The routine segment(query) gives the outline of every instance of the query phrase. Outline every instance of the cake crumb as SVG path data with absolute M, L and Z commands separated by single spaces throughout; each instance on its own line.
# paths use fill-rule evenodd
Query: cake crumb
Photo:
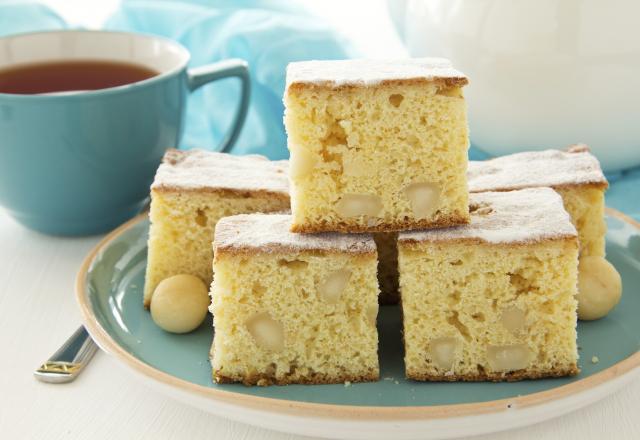
M 398 380 L 394 380 L 394 383 L 397 385 L 399 385 L 399 381 Z
M 353 384 L 349 381 L 345 381 L 344 383 L 344 387 L 349 387 Z
M 597 364 L 599 362 L 599 358 L 597 356 L 593 356 L 591 359 L 592 364 Z

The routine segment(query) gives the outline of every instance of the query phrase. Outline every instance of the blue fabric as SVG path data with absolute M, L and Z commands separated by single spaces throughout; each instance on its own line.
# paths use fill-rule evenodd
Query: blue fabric
M 197 66 L 231 57 L 243 58 L 249 62 L 252 79 L 252 99 L 248 119 L 234 150 L 236 154 L 259 153 L 274 159 L 287 158 L 286 139 L 282 122 L 283 108 L 284 73 L 286 64 L 291 61 L 307 59 L 337 59 L 357 56 L 353 46 L 321 20 L 312 16 L 298 3 L 288 0 L 125 0 L 120 8 L 106 23 L 105 28 L 156 34 L 175 39 L 188 48 L 192 54 L 191 66 Z M 195 147 L 214 148 L 227 130 L 239 95 L 239 86 L 232 80 L 225 80 L 201 89 L 191 97 L 187 111 L 187 122 L 182 147 L 187 148 Z M 63 20 L 47 7 L 30 2 L 0 1 L 0 35 L 38 30 L 58 29 L 67 27 Z M 607 204 L 640 220 L 640 168 L 608 176 L 611 183 L 607 196 Z M 469 157 L 474 160 L 486 159 L 487 155 L 472 146 Z
M 252 81 L 252 96 L 248 117 L 239 139 L 233 150 L 235 154 L 260 153 L 274 159 L 288 158 L 282 117 L 284 109 L 282 102 L 285 66 L 292 61 L 312 58 L 317 59 L 345 58 L 353 55 L 348 43 L 342 39 L 325 24 L 299 8 L 291 9 L 282 1 L 203 2 L 130 0 L 125 2 L 120 9 L 106 24 L 105 28 L 157 34 L 177 40 L 192 52 L 191 66 L 198 66 L 228 58 L 242 58 L 249 62 Z M 232 79 L 217 82 L 201 89 L 190 97 L 187 112 L 187 124 L 182 145 L 186 148 L 196 147 L 214 148 L 228 129 L 239 94 L 239 85 Z

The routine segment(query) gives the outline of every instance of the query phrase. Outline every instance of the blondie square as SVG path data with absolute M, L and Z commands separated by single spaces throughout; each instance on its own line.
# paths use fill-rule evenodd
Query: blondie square
M 471 223 L 464 226 L 435 230 L 400 233 L 398 242 L 401 303 L 404 318 L 405 364 L 407 378 L 426 381 L 508 381 L 577 374 L 576 307 L 578 252 L 577 234 L 563 206 L 561 197 L 549 187 L 506 192 L 492 192 L 471 194 Z
M 366 60 L 314 61 L 292 63 L 288 66 L 285 96 L 285 119 L 291 163 L 290 171 L 292 214 L 292 232 L 338 231 L 343 232 L 384 232 L 433 227 L 442 227 L 469 222 L 468 195 L 466 179 L 468 142 L 466 108 L 461 88 L 468 83 L 467 78 L 444 59 L 423 58 L 391 61 Z
M 368 381 L 377 380 L 379 375 L 376 320 L 378 308 L 377 256 L 375 244 L 371 236 L 366 234 L 298 234 L 289 232 L 291 215 L 250 214 L 222 218 L 216 228 L 214 247 L 214 279 L 211 290 L 215 332 L 211 355 L 214 380 L 218 382 L 242 382 L 248 385 L 303 383 L 311 384 Z

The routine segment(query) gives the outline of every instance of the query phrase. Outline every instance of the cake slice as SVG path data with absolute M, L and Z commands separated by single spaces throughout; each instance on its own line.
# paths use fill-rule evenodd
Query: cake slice
M 506 192 L 491 192 L 470 194 L 471 224 L 445 229 L 401 233 L 398 240 L 401 301 L 404 319 L 405 362 L 407 378 L 424 381 L 508 381 L 577 374 L 576 311 L 578 248 L 577 234 L 563 206 L 561 197 L 549 187 Z
M 375 244 L 370 235 L 322 234 L 297 234 L 289 232 L 291 217 L 287 215 L 250 214 L 222 218 L 216 228 L 214 247 L 214 279 L 211 290 L 215 332 L 211 355 L 214 380 L 218 382 L 242 382 L 248 385 L 303 383 L 311 384 L 368 381 L 378 380 L 379 372 L 377 351 L 378 339 L 376 325 L 378 306 L 378 286 L 376 276 L 377 257 Z
M 317 232 L 326 231 L 357 232 L 396 231 L 425 227 L 442 227 L 469 222 L 466 177 L 468 140 L 466 110 L 461 88 L 469 82 L 463 74 L 453 69 L 447 60 L 424 58 L 392 61 L 367 60 L 313 61 L 292 63 L 288 66 L 285 96 L 285 118 L 291 162 L 290 177 L 293 222 L 290 230 L 297 232 Z
M 171 149 L 167 152 L 151 186 L 150 228 L 148 246 L 148 259 L 144 290 L 144 306 L 149 307 L 154 289 L 163 279 L 180 274 L 196 275 L 207 285 L 211 284 L 212 274 L 211 264 L 213 257 L 211 245 L 216 224 L 221 217 L 240 213 L 281 211 L 289 209 L 287 161 L 272 162 L 261 156 L 236 156 L 199 150 L 180 151 Z
M 604 216 L 604 193 L 608 185 L 597 158 L 590 153 L 586 145 L 574 145 L 566 151 L 550 150 L 518 153 L 484 161 L 470 161 L 468 171 L 469 192 L 500 191 L 508 191 L 517 189 L 548 186 L 554 188 L 562 196 L 565 208 L 570 215 L 579 235 L 581 256 L 604 256 L 606 227 Z

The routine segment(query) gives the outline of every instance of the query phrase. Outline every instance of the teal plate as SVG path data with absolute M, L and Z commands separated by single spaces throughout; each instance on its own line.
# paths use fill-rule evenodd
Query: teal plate
M 158 328 L 142 305 L 148 222 L 145 216 L 137 218 L 110 234 L 87 258 L 78 276 L 77 292 L 87 329 L 101 347 L 175 397 L 216 413 L 262 426 L 305 434 L 358 438 L 349 434 L 349 426 L 335 426 L 345 432 L 328 432 L 300 428 L 290 417 L 298 417 L 307 424 L 317 417 L 348 423 L 369 419 L 368 427 L 389 421 L 388 426 L 410 438 L 414 428 L 402 427 L 402 421 L 457 419 L 518 408 L 531 408 L 554 401 L 557 408 L 539 420 L 574 409 L 605 395 L 622 384 L 622 377 L 629 377 L 640 363 L 640 291 L 640 231 L 638 224 L 616 212 L 608 210 L 607 256 L 622 275 L 624 290 L 621 302 L 605 319 L 577 324 L 581 373 L 575 377 L 507 383 L 420 383 L 405 379 L 399 310 L 397 306 L 381 307 L 379 318 L 381 381 L 373 383 L 361 383 L 350 385 L 297 385 L 262 387 L 248 387 L 237 384 L 216 384 L 212 382 L 208 353 L 212 339 L 212 324 L 210 319 L 194 332 L 186 335 L 169 334 Z M 440 431 L 434 430 L 431 438 L 441 438 L 464 432 L 455 428 L 447 429 L 445 424 Z M 377 428 L 371 435 L 380 437 L 385 428 Z M 534 422 L 536 417 L 529 415 L 527 421 Z

